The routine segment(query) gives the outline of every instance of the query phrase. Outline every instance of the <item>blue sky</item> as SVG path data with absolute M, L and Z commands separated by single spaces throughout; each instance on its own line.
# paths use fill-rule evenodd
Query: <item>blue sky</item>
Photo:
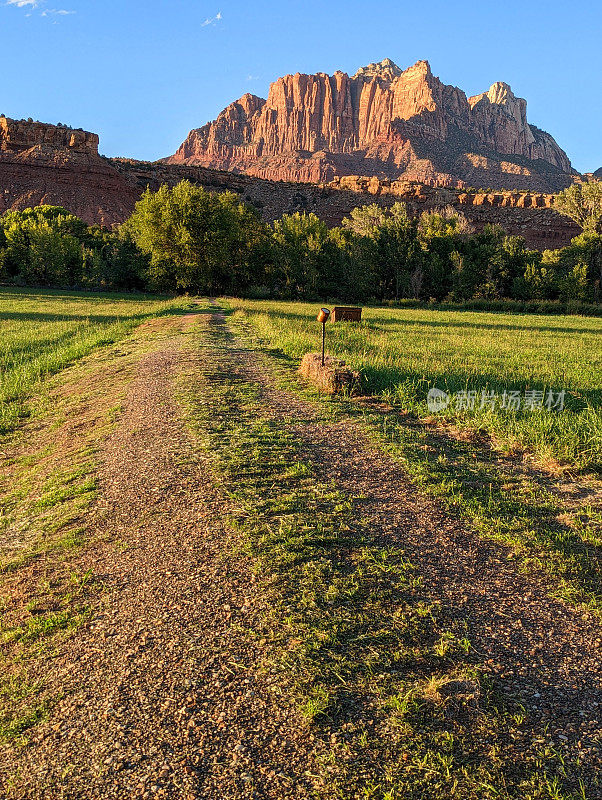
M 421 58 L 429 60 L 435 74 L 471 95 L 485 90 L 495 81 L 503 80 L 528 101 L 529 121 L 549 131 L 567 152 L 577 170 L 590 171 L 602 166 L 602 5 L 598 2 L 515 2 L 460 2 L 384 0 L 372 5 L 364 0 L 335 1 L 189 0 L 0 0 L 0 40 L 2 44 L 2 80 L 0 84 L 0 114 L 68 124 L 97 132 L 101 138 L 101 153 L 152 160 L 173 153 L 190 130 L 214 118 L 227 104 L 248 91 L 266 97 L 270 82 L 285 73 L 343 70 L 352 73 L 360 66 L 389 56 L 404 69 Z

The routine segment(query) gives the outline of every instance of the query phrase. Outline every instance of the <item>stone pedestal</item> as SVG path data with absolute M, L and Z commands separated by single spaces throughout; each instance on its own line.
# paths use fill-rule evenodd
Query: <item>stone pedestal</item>
M 330 394 L 352 393 L 360 388 L 360 377 L 359 372 L 349 369 L 344 361 L 326 355 L 324 367 L 321 365 L 321 353 L 308 353 L 303 356 L 299 372 L 302 376 L 317 385 L 320 390 Z

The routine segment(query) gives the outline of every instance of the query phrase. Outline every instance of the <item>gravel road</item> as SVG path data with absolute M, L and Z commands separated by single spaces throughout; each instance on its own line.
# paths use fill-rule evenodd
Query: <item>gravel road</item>
M 226 555 L 237 536 L 224 522 L 228 508 L 211 472 L 192 441 L 175 398 L 175 381 L 183 371 L 199 369 L 202 352 L 189 349 L 185 330 L 207 316 L 190 315 L 160 349 L 141 358 L 116 431 L 105 441 L 100 458 L 100 493 L 87 521 L 91 543 L 79 556 L 81 571 L 91 568 L 104 587 L 92 617 L 53 661 L 53 674 L 46 679 L 64 694 L 47 721 L 33 728 L 28 745 L 17 751 L 5 745 L 0 753 L 0 797 L 99 800 L 106 798 L 311 798 L 317 745 L 306 725 L 257 669 L 262 643 L 239 632 L 253 627 L 263 600 L 245 560 Z M 521 573 L 502 547 L 481 540 L 460 522 L 450 519 L 436 502 L 418 495 L 400 466 L 370 444 L 357 423 L 321 421 L 312 405 L 274 386 L 269 368 L 233 339 L 223 341 L 241 370 L 260 385 L 265 411 L 297 434 L 305 455 L 321 476 L 362 500 L 358 510 L 383 540 L 403 548 L 424 579 L 425 598 L 439 603 L 450 624 L 463 623 L 482 664 L 525 704 L 534 727 L 548 725 L 559 748 L 584 760 L 586 774 L 595 772 L 601 764 L 602 630 L 596 620 L 550 597 L 544 584 Z M 224 325 L 224 318 L 215 312 L 212 324 Z

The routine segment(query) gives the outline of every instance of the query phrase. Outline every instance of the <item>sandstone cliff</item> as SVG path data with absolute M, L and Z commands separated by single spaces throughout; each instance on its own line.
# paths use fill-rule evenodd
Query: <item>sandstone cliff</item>
M 186 165 L 138 162 L 125 159 L 106 159 L 98 155 L 98 137 L 94 134 L 69 128 L 0 118 L 0 213 L 10 209 L 21 209 L 45 203 L 62 206 L 88 222 L 109 225 L 122 222 L 131 214 L 136 201 L 147 186 L 154 190 L 163 184 L 172 186 L 185 179 L 213 191 L 232 191 L 259 210 L 264 220 L 271 221 L 294 211 L 314 212 L 330 225 L 337 225 L 356 206 L 374 202 L 387 206 L 399 200 L 406 202 L 412 213 L 451 205 L 461 211 L 477 229 L 488 223 L 501 224 L 508 232 L 525 236 L 530 245 L 542 249 L 564 246 L 579 232 L 576 226 L 553 210 L 553 196 L 529 192 L 467 192 L 453 188 L 435 187 L 401 180 L 353 175 L 335 176 L 331 182 L 319 184 L 272 181 L 244 174 Z M 384 72 L 386 81 L 395 76 L 395 66 L 385 63 L 364 68 L 364 77 Z M 487 174 L 487 166 L 473 158 L 471 169 Z M 248 115 L 254 104 L 250 95 L 243 105 L 243 114 Z
M 99 137 L 95 134 L 78 129 L 73 129 L 67 126 L 57 126 L 34 121 L 16 120 L 0 116 L 0 152 L 10 152 L 14 153 L 28 150 L 33 147 L 44 146 L 55 149 L 69 149 L 75 152 L 81 152 L 94 155 L 98 154 Z
M 0 117 L 0 214 L 9 209 L 22 209 L 43 204 L 62 206 L 91 224 L 98 223 L 105 225 L 121 222 L 129 216 L 139 195 L 137 189 L 129 184 L 109 162 L 98 154 L 98 135 L 78 129 Z
M 571 162 L 550 135 L 527 123 L 526 100 L 515 97 L 507 83 L 495 83 L 488 92 L 469 98 L 460 89 L 441 83 L 424 60 L 403 71 L 389 59 L 361 68 L 352 78 L 345 73 L 284 76 L 271 85 L 267 101 L 248 93 L 225 109 L 215 121 L 191 132 L 175 155 L 165 160 L 173 164 L 196 164 L 212 168 L 239 171 L 274 180 L 329 182 L 337 176 L 355 174 L 385 178 L 415 180 L 432 185 L 463 187 L 469 186 L 555 192 L 571 183 Z

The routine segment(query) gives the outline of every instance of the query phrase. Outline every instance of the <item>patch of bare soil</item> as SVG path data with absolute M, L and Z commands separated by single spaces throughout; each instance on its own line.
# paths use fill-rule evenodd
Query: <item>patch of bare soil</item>
M 40 668 L 51 690 L 64 694 L 47 721 L 32 729 L 28 743 L 21 750 L 5 744 L 0 752 L 0 796 L 8 798 L 170 798 L 307 797 L 310 743 L 306 728 L 257 672 L 258 647 L 245 632 L 253 625 L 256 603 L 253 578 L 244 562 L 223 556 L 225 540 L 234 535 L 223 525 L 227 509 L 206 465 L 197 457 L 174 399 L 174 381 L 180 371 L 196 368 L 198 355 L 185 347 L 185 334 L 175 334 L 155 352 L 143 356 L 129 390 L 117 431 L 103 444 L 100 474 L 100 497 L 87 521 L 87 538 L 95 544 L 84 549 L 77 560 L 78 570 L 92 569 L 105 588 L 89 622 L 61 648 L 54 659 Z

